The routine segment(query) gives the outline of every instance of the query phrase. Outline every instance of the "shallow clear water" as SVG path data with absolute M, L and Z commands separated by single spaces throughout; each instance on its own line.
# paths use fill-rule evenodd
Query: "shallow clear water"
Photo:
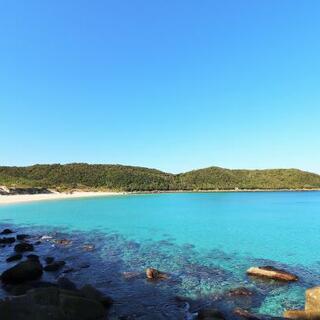
M 256 193 L 194 193 L 135 195 L 52 201 L 0 206 L 0 223 L 23 226 L 30 230 L 57 230 L 85 237 L 91 236 L 90 241 L 100 241 L 94 256 L 89 259 L 100 259 L 99 263 L 109 264 L 112 259 L 118 261 L 117 271 L 140 271 L 149 265 L 171 273 L 173 280 L 167 285 L 175 294 L 208 301 L 212 301 L 227 289 L 244 285 L 256 291 L 259 296 L 258 301 L 247 307 L 256 312 L 280 316 L 285 308 L 303 307 L 305 288 L 318 284 L 320 272 L 320 257 L 318 253 L 320 245 L 320 192 L 258 192 Z M 270 264 L 285 268 L 298 274 L 301 278 L 298 283 L 286 285 L 254 280 L 246 277 L 245 272 L 249 266 Z M 125 299 L 126 291 L 140 285 L 141 279 L 137 279 L 129 283 L 122 280 L 114 284 L 119 299 Z M 103 270 L 96 269 L 93 275 L 78 275 L 79 279 L 90 281 L 99 285 L 99 279 L 105 276 Z M 151 301 L 146 300 L 146 308 L 152 309 Z M 161 290 L 166 290 L 166 284 L 159 284 Z M 142 290 L 149 290 L 147 285 Z M 171 304 L 166 301 L 166 308 Z M 173 312 L 169 307 L 168 313 Z

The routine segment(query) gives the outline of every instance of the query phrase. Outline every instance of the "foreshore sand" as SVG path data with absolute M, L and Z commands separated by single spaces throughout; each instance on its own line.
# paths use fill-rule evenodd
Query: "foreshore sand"
M 82 192 L 78 191 L 71 193 L 64 192 L 58 193 L 60 192 L 54 192 L 46 194 L 32 194 L 10 195 L 0 195 L 0 204 L 10 204 L 26 202 L 39 201 L 49 200 L 70 199 L 76 198 L 95 197 L 99 197 L 119 195 L 127 194 L 124 192 Z
M 71 199 L 75 198 L 98 197 L 112 196 L 129 194 L 134 195 L 144 194 L 146 195 L 150 194 L 173 193 L 209 193 L 250 192 L 301 192 L 316 191 L 320 191 L 319 189 L 240 189 L 238 190 L 180 190 L 152 191 L 130 192 L 115 192 L 107 191 L 109 192 L 97 191 L 83 191 L 63 192 L 59 192 L 53 191 L 52 193 L 34 194 L 8 195 L 0 195 L 0 204 L 10 204 L 26 202 L 39 201 L 48 200 Z

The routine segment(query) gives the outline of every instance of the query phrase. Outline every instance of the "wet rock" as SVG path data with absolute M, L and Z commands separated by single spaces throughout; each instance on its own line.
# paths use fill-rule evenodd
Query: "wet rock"
M 60 294 L 59 299 L 59 306 L 63 313 L 68 315 L 69 319 L 90 320 L 102 319 L 105 315 L 106 311 L 102 304 L 97 301 L 68 294 Z
M 3 230 L 0 234 L 5 235 L 15 233 L 10 229 L 7 228 Z
M 227 295 L 230 297 L 245 297 L 252 296 L 253 294 L 253 292 L 248 289 L 244 287 L 240 287 L 238 288 L 232 289 L 227 292 Z
M 17 240 L 22 241 L 30 237 L 29 235 L 25 234 L 18 234 L 16 237 Z
M 6 259 L 7 262 L 11 262 L 16 261 L 22 259 L 22 254 L 15 254 L 11 256 Z
M 275 268 L 271 266 L 265 266 L 261 267 L 252 267 L 247 270 L 247 274 L 251 276 L 254 276 L 263 278 L 267 278 L 280 281 L 287 281 L 285 282 L 293 281 L 297 281 L 298 277 L 295 275 L 284 270 Z
M 0 244 L 10 244 L 15 242 L 15 238 L 13 237 L 2 237 L 4 238 L 0 238 Z
M 38 240 L 39 241 L 34 242 L 34 245 L 40 245 L 42 242 Z
M 27 259 L 32 260 L 40 261 L 39 260 L 39 256 L 34 254 L 29 254 L 28 256 L 27 254 Z
M 91 267 L 90 266 L 90 264 L 86 263 L 83 263 L 78 266 L 82 269 Z
M 68 278 L 64 277 L 60 277 L 57 281 L 57 286 L 61 289 L 69 290 L 74 291 L 78 290 L 77 289 L 76 285 L 70 280 Z
M 26 294 L 26 292 L 32 289 L 32 286 L 28 284 L 19 284 L 21 285 L 12 286 L 14 287 L 10 288 L 10 294 L 14 296 L 20 296 Z
M 148 279 L 152 280 L 163 279 L 167 279 L 168 277 L 165 273 L 161 272 L 156 269 L 152 268 L 147 268 L 146 271 L 146 275 Z
M 55 287 L 51 287 L 47 288 L 41 288 L 30 290 L 23 296 L 6 300 L 0 302 L 0 319 L 25 320 L 33 320 L 37 319 L 46 320 L 90 320 L 105 319 L 106 311 L 102 304 L 98 300 L 87 298 L 78 292 L 60 289 Z
M 286 318 L 295 319 L 315 319 L 319 320 L 320 318 L 320 287 L 318 286 L 319 287 L 314 287 L 306 290 L 305 297 L 306 295 L 305 306 L 305 310 L 289 310 L 284 313 L 284 317 Z
M 113 301 L 110 297 L 107 297 L 102 294 L 102 293 L 92 286 L 90 285 L 85 285 L 79 290 L 81 294 L 85 297 L 89 299 L 95 300 L 99 302 L 105 307 L 109 307 L 112 305 Z
M 207 308 L 209 309 L 204 309 L 199 311 L 198 314 L 198 320 L 225 320 L 225 318 L 223 314 L 218 310 L 213 308 Z
M 34 249 L 33 245 L 29 243 L 24 242 L 22 243 L 16 244 L 14 248 L 15 251 L 21 253 L 21 252 L 34 251 Z
M 1 274 L 1 279 L 4 284 L 11 284 L 9 283 L 15 284 L 22 283 L 26 281 L 29 281 L 38 279 L 42 275 L 43 271 L 42 265 L 36 260 L 28 260 L 19 263 L 13 267 L 5 271 Z
M 64 272 L 61 272 L 65 274 L 77 271 L 76 269 L 72 268 L 68 268 L 62 271 Z
M 54 262 L 45 266 L 44 269 L 45 271 L 49 272 L 53 272 L 57 271 L 62 268 L 65 264 L 65 261 L 57 261 L 55 262 Z
M 55 258 L 50 256 L 48 257 L 47 257 L 44 259 L 46 263 L 46 264 L 50 264 L 54 262 Z
M 314 311 L 296 310 L 290 310 L 284 312 L 283 317 L 289 319 L 308 320 L 319 320 L 320 318 L 320 311 Z

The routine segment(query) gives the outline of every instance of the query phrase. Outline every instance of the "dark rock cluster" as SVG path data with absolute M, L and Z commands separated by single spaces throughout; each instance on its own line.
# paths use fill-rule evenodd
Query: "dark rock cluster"
M 75 284 L 65 277 L 60 277 L 54 282 L 50 282 L 40 281 L 44 272 L 54 273 L 63 268 L 67 263 L 62 260 L 57 260 L 53 257 L 49 256 L 41 258 L 37 255 L 32 253 L 35 249 L 34 245 L 28 241 L 31 237 L 25 234 L 19 234 L 15 237 L 4 237 L 0 238 L 0 244 L 4 246 L 10 246 L 17 241 L 19 242 L 14 246 L 14 252 L 5 260 L 10 263 L 22 260 L 6 270 L 1 275 L 2 288 L 8 292 L 9 297 L 0 301 L 0 320 L 98 320 L 107 319 L 107 310 L 112 303 L 112 299 L 105 296 L 91 285 L 86 285 L 79 289 Z M 1 232 L 2 235 L 10 235 L 15 233 L 12 230 L 6 229 Z M 62 241 L 56 241 L 60 244 L 65 245 L 68 241 L 64 240 Z M 41 260 L 46 264 L 43 266 Z

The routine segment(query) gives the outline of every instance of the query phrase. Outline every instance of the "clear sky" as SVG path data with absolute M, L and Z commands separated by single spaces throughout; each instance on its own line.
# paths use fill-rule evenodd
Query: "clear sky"
M 232 168 L 252 168 L 295 167 L 320 173 L 320 1 L 296 0 L 233 0 L 150 0 L 77 0 L 35 1 L 1 0 L 0 5 L 0 165 L 27 165 L 37 163 L 64 163 L 68 162 L 117 163 L 153 167 L 171 172 L 177 172 L 214 165 Z

